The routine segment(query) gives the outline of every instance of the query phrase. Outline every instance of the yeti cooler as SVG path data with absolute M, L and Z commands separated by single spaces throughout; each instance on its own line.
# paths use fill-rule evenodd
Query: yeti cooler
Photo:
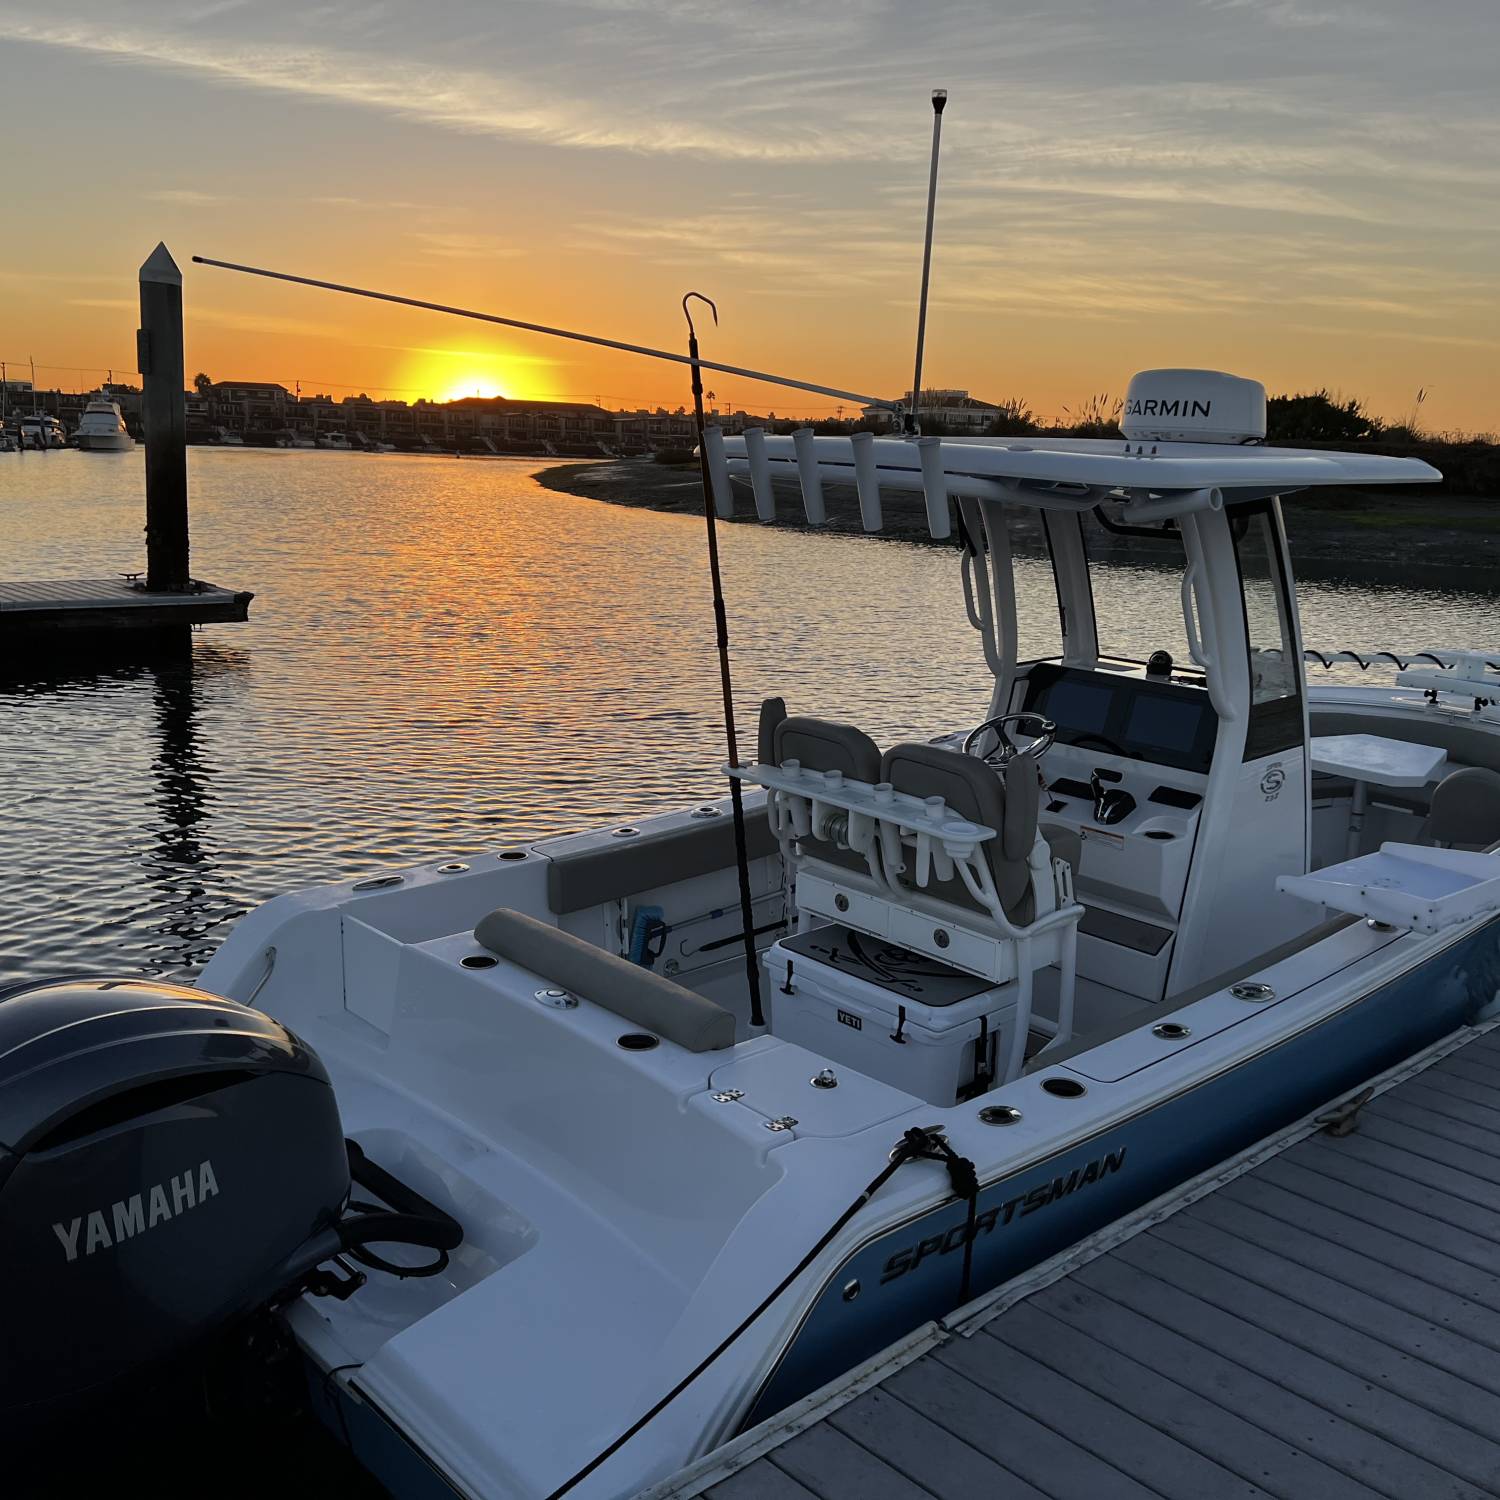
M 938 1106 L 951 1106 L 987 1089 L 995 1080 L 997 1060 L 1007 1057 L 1015 1021 L 1015 984 L 1000 987 L 883 940 L 832 924 L 784 939 L 765 952 L 774 1034 Z

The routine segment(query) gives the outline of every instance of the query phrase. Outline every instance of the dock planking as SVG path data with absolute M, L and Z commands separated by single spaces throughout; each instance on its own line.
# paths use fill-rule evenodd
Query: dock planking
M 1097 1496 L 1245 1497 L 1462 1500 L 1500 1494 L 1500 1030 L 1491 1025 L 1462 1033 L 1386 1077 L 1346 1137 L 1297 1128 L 1059 1258 L 1052 1265 L 958 1313 L 873 1374 L 855 1374 L 740 1438 L 651 1491 L 652 1500 L 867 1500 L 968 1500 L 979 1492 L 995 1500 L 1096 1500 Z
M 246 620 L 253 594 L 195 581 L 188 591 L 151 591 L 129 577 L 109 579 L 0 581 L 0 639 L 54 641 L 67 634 L 92 635 L 105 632 L 184 629 L 192 625 Z

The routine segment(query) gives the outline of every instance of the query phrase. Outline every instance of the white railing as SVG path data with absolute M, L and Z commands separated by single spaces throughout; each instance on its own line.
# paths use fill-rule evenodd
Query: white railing
M 1448 670 L 1461 666 L 1468 667 L 1481 662 L 1485 670 L 1500 672 L 1500 653 L 1471 652 L 1439 649 L 1413 651 L 1380 649 L 1360 651 L 1350 648 L 1342 648 L 1330 652 L 1306 647 L 1302 653 L 1304 662 L 1326 669 L 1350 663 L 1364 672 L 1375 666 L 1402 671 L 1426 667 Z M 1267 655 L 1280 655 L 1279 651 L 1272 650 Z

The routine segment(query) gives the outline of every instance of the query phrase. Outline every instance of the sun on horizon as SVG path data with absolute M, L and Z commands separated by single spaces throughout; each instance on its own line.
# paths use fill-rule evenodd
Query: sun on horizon
M 485 398 L 509 398 L 515 393 L 493 377 L 477 376 L 451 381 L 439 394 L 437 399 L 446 402 L 474 396 Z

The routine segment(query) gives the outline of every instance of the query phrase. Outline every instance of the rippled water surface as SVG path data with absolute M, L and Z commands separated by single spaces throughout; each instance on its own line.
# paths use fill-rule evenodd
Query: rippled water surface
M 0 980 L 71 969 L 184 973 L 200 968 L 238 914 L 274 893 L 400 861 L 442 857 L 720 795 L 723 748 L 702 520 L 560 496 L 534 484 L 538 462 L 196 449 L 190 455 L 195 575 L 256 593 L 249 624 L 208 627 L 181 663 L 40 675 L 0 661 Z M 721 531 L 739 707 L 749 736 L 760 697 L 781 692 L 792 708 L 857 721 L 880 742 L 943 731 L 982 718 L 988 695 L 979 641 L 966 624 L 954 552 L 888 541 L 730 526 Z M 0 454 L 0 578 L 97 577 L 141 567 L 142 455 Z M 1302 590 L 1308 642 L 1331 645 L 1492 644 L 1487 596 L 1324 582 Z M 1098 581 L 1103 616 L 1128 622 L 1135 654 L 1181 639 L 1175 589 L 1156 574 L 1117 567 Z M 1045 564 L 1018 564 L 1023 643 L 1055 634 L 1055 597 Z

